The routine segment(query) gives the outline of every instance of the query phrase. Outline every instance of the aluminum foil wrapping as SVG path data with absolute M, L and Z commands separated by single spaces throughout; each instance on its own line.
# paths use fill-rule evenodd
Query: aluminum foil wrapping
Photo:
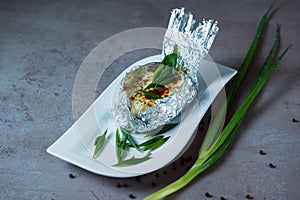
M 217 21 L 211 19 L 207 20 L 203 19 L 196 27 L 196 21 L 193 16 L 190 12 L 185 13 L 183 8 L 172 9 L 171 15 L 166 33 L 164 38 L 162 56 L 172 53 L 174 45 L 177 44 L 179 51 L 178 63 L 183 67 L 187 69 L 188 74 L 198 85 L 197 77 L 199 65 L 199 60 L 206 56 L 211 46 L 218 31 Z
M 122 90 L 122 84 L 118 99 L 114 102 L 113 115 L 120 126 L 130 131 L 137 133 L 147 133 L 159 130 L 163 126 L 172 122 L 195 98 L 198 92 L 198 79 L 199 75 L 198 70 L 198 64 L 199 60 L 206 56 L 218 31 L 217 22 L 213 20 L 204 20 L 196 26 L 196 21 L 191 13 L 185 13 L 183 8 L 172 10 L 167 31 L 164 38 L 162 55 L 164 56 L 172 53 L 175 44 L 177 44 L 179 53 L 177 63 L 187 72 L 184 76 L 184 80 L 180 87 L 169 96 L 161 99 L 157 99 L 154 105 L 138 112 L 137 116 L 132 115 L 128 96 L 126 91 Z

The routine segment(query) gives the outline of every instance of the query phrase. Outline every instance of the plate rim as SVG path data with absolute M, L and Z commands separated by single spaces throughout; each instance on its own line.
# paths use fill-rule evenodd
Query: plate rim
M 46 151 L 50 154 L 72 164 L 89 171 L 97 174 L 106 176 L 111 177 L 125 178 L 137 176 L 149 173 L 153 171 L 158 170 L 157 169 L 146 172 L 140 172 L 132 173 L 121 170 L 118 170 L 113 167 L 110 167 L 104 164 L 97 160 L 94 160 L 90 154 L 90 153 L 86 147 L 82 142 L 79 137 L 78 133 L 74 130 L 74 126 L 83 116 L 88 110 L 92 109 L 95 103 L 109 88 L 115 81 L 123 77 L 126 72 L 134 67 L 135 67 L 148 60 L 157 59 L 159 55 L 152 55 L 154 56 L 149 56 L 137 61 L 128 67 L 122 72 L 120 74 L 95 100 L 81 116 L 74 122 L 70 128 L 55 141 L 52 145 L 48 147 Z M 72 136 L 74 140 L 77 135 L 77 140 L 81 143 L 82 147 L 86 152 L 89 156 L 89 160 L 93 160 L 93 166 L 86 165 L 80 161 L 80 157 L 70 150 L 71 146 L 65 146 L 64 149 L 56 149 L 63 143 L 65 138 Z M 224 85 L 235 75 L 237 71 L 235 69 L 222 65 L 215 63 L 220 67 L 224 67 L 231 71 L 232 75 L 224 84 Z M 94 164 L 99 166 L 96 170 Z M 61 152 L 61 150 L 64 150 L 68 152 Z M 103 169 L 100 169 L 100 165 L 102 165 Z M 198 127 L 198 123 L 195 127 L 195 129 Z M 171 162 L 170 161 L 164 165 L 164 166 Z M 75 134 L 75 136 L 69 134 Z

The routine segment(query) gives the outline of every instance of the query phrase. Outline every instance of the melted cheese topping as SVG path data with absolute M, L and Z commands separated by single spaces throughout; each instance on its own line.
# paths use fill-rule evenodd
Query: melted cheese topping
M 130 102 L 130 108 L 133 115 L 137 116 L 139 111 L 145 112 L 147 107 L 152 107 L 156 103 L 156 99 L 153 99 L 138 91 L 147 87 L 152 81 L 152 77 L 154 72 L 159 65 L 159 63 L 149 63 L 149 64 L 142 66 L 132 70 L 128 73 L 127 73 L 123 83 L 123 90 L 126 91 L 128 97 Z M 182 85 L 184 78 L 183 79 L 184 71 L 180 70 L 178 65 L 178 70 L 175 71 L 175 76 L 173 80 L 168 84 L 163 86 L 156 89 L 151 88 L 146 91 L 159 95 L 161 98 L 165 98 L 169 96 L 177 89 Z

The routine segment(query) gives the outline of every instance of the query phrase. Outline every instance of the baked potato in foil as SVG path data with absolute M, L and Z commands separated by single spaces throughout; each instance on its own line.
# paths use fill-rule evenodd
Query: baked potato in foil
M 171 67 L 154 62 L 136 68 L 127 73 L 122 83 L 120 94 L 114 105 L 113 114 L 118 124 L 122 127 L 132 132 L 139 133 L 146 133 L 158 131 L 164 125 L 169 123 L 193 100 L 197 93 L 197 84 L 183 71 L 178 64 L 174 70 Z M 162 70 L 169 71 L 168 74 L 174 73 L 168 81 L 166 77 L 163 81 L 167 84 L 158 84 L 159 86 L 154 87 L 144 90 L 148 86 L 152 84 L 153 76 L 159 68 L 165 68 Z
M 119 125 L 125 129 L 133 133 L 153 133 L 157 132 L 165 125 L 170 123 L 179 117 L 181 112 L 194 100 L 198 93 L 199 67 L 199 60 L 206 56 L 218 31 L 217 22 L 213 20 L 204 20 L 197 26 L 192 14 L 184 12 L 184 8 L 172 10 L 167 31 L 164 38 L 162 54 L 164 58 L 161 62 L 155 62 L 136 67 L 128 72 L 123 79 L 118 97 L 114 102 L 113 115 Z

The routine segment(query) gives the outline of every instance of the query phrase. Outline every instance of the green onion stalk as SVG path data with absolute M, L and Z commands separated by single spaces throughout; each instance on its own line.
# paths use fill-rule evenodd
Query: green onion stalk
M 208 131 L 204 141 L 198 158 L 189 171 L 176 181 L 156 192 L 146 197 L 145 200 L 150 200 L 161 199 L 181 189 L 191 182 L 194 178 L 204 171 L 218 160 L 229 146 L 239 129 L 242 123 L 248 109 L 255 99 L 271 75 L 278 66 L 280 62 L 288 51 L 290 46 L 287 48 L 275 59 L 276 52 L 278 51 L 279 41 L 279 34 L 280 30 L 278 25 L 277 25 L 274 43 L 254 84 L 247 96 L 214 142 L 213 139 L 219 131 L 221 124 L 221 119 L 225 116 L 226 106 L 229 106 L 237 92 L 246 74 L 255 52 L 259 41 L 261 38 L 261 34 L 270 14 L 273 4 L 271 6 L 264 15 L 261 20 L 254 38 L 246 56 L 234 80 L 233 85 L 227 96 L 227 101 L 221 108 Z

